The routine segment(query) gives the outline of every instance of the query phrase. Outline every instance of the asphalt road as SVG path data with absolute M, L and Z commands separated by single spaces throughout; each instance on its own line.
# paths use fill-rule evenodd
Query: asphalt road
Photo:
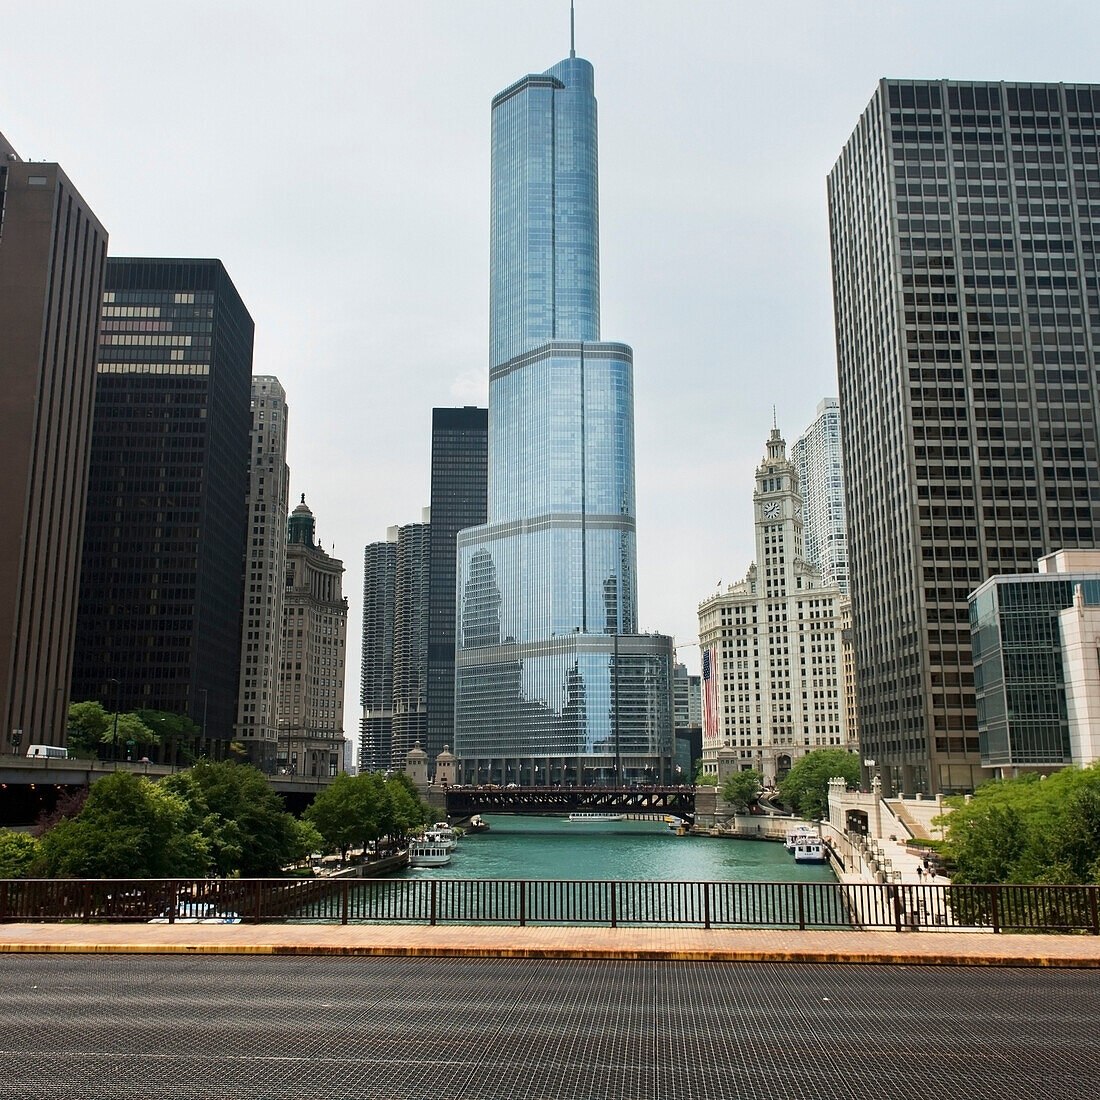
M 749 1100 L 976 1098 L 1096 1098 L 1100 1071 L 1100 976 L 1096 971 L 969 967 L 300 957 L 205 957 L 0 955 L 0 1097 L 43 1098 L 375 1098 L 494 1100 L 553 1098 L 741 1098 Z

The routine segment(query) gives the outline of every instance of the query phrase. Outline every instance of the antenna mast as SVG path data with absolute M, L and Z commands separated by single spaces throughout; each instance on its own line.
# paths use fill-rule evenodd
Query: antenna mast
M 570 0 L 570 58 L 576 58 L 575 43 L 575 23 L 574 0 Z

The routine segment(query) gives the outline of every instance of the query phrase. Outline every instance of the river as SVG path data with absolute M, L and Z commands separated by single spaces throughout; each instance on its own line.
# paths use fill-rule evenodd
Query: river
M 676 836 L 661 819 L 579 824 L 562 817 L 486 815 L 490 832 L 463 835 L 448 865 L 440 868 L 407 869 L 395 877 L 442 877 L 472 879 L 527 879 L 793 881 L 832 882 L 836 878 L 827 865 L 797 864 L 781 843 L 723 838 Z

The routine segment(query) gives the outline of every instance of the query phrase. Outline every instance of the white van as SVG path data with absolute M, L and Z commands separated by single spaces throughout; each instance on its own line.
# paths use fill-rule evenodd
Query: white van
M 28 746 L 27 757 L 47 757 L 68 759 L 67 747 L 61 746 L 38 744 L 32 744 Z

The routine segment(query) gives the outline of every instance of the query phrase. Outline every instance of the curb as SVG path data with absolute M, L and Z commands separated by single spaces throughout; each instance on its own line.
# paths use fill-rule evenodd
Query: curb
M 504 948 L 449 946 L 246 944 L 86 944 L 0 943 L 0 954 L 201 955 L 376 957 L 425 958 L 560 959 L 599 961 L 647 961 L 887 965 L 962 966 L 1100 969 L 1100 958 L 1077 956 L 1023 956 L 1004 954 L 938 954 L 897 951 L 839 952 L 820 950 L 711 949 L 661 950 L 538 948 Z

